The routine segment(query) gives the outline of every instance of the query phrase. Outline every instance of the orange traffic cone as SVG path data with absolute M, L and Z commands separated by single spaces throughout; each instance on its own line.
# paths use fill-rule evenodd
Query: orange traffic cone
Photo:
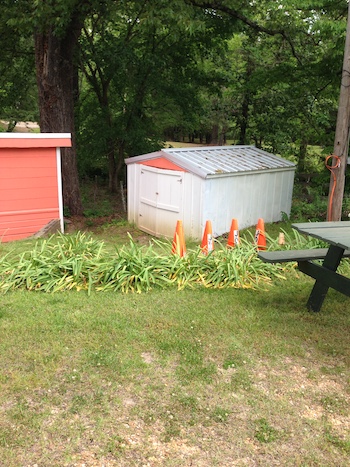
M 182 257 L 186 254 L 186 248 L 184 234 L 183 228 L 182 221 L 178 220 L 176 226 L 172 247 L 172 253 L 175 253 Z
M 229 247 L 233 247 L 240 244 L 240 240 L 238 227 L 238 223 L 237 219 L 232 219 L 231 226 L 228 238 L 227 245 Z
M 211 221 L 206 221 L 206 223 L 203 238 L 201 243 L 201 247 L 202 251 L 204 254 L 208 254 L 209 252 L 214 250 L 214 242 L 212 234 L 212 226 Z
M 258 250 L 265 250 L 266 248 L 266 237 L 265 233 L 264 222 L 262 218 L 259 218 L 258 221 L 256 229 L 255 238 L 255 242 L 257 246 Z

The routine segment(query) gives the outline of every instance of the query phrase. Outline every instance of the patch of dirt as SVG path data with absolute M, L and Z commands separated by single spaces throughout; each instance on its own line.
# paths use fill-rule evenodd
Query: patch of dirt
M 99 236 L 104 240 L 109 241 L 118 238 L 118 243 L 129 243 L 129 234 L 134 241 L 143 245 L 149 244 L 152 238 L 151 236 L 131 225 L 127 223 L 126 218 L 114 215 L 112 216 L 103 216 L 92 218 L 87 218 L 83 216 L 79 217 L 72 217 L 65 219 L 65 233 L 73 234 L 73 233 L 78 231 L 90 233 Z
M 110 193 L 104 183 L 97 178 L 95 181 L 85 181 L 81 183 L 81 188 L 84 211 L 84 216 L 69 216 L 64 219 L 66 233 L 73 233 L 79 231 L 95 234 L 105 241 L 112 239 L 114 243 L 117 237 L 120 243 L 129 243 L 129 234 L 137 242 L 143 244 L 148 244 L 152 237 L 127 222 L 126 199 L 126 193 Z
M 157 378 L 152 380 L 143 375 L 144 380 L 136 380 L 126 385 L 109 382 L 102 387 L 100 406 L 95 399 L 96 388 L 86 383 L 62 393 L 59 386 L 52 388 L 49 393 L 53 403 L 48 419 L 42 426 L 43 437 L 35 441 L 22 464 L 31 467 L 60 465 L 70 467 L 189 467 L 234 466 L 243 467 L 319 465 L 347 465 L 344 461 L 346 454 L 331 449 L 322 439 L 327 424 L 340 442 L 346 443 L 349 437 L 350 420 L 347 411 L 350 395 L 345 391 L 346 379 L 340 376 L 322 375 L 316 361 L 285 358 L 276 366 L 267 365 L 263 360 L 255 362 L 254 368 L 250 368 L 252 378 L 255 382 L 250 390 L 235 389 L 228 391 L 235 369 L 219 369 L 217 379 L 197 393 L 195 385 L 177 386 L 174 382 L 173 362 L 161 363 L 154 352 L 143 351 L 140 356 L 147 365 L 155 367 Z M 259 420 L 269 420 L 264 429 L 275 429 L 276 438 L 265 442 L 258 441 L 255 435 Z M 72 412 L 72 403 L 80 394 L 84 394 L 85 400 L 95 403 L 93 412 L 87 404 Z M 33 411 L 40 408 L 45 393 L 40 392 L 32 403 Z M 214 415 L 217 409 L 228 409 L 227 419 L 219 421 Z M 43 450 L 48 457 L 46 463 L 32 463 L 35 455 L 44 459 Z M 317 370 L 319 377 L 315 379 L 310 378 L 309 369 Z M 63 460 L 67 445 L 71 453 L 69 462 Z M 102 410 L 98 426 L 94 417 L 96 410 Z M 321 404 L 321 400 L 326 397 L 329 402 L 330 409 Z M 89 381 L 88 374 L 81 381 Z M 56 431 L 61 432 L 61 436 L 55 436 Z
M 66 218 L 64 219 L 65 225 L 65 233 L 72 233 L 76 231 L 96 232 L 104 226 L 111 226 L 119 221 L 122 223 L 127 220 L 122 217 L 119 218 L 113 215 L 114 216 L 105 216 L 93 217 L 77 216 Z

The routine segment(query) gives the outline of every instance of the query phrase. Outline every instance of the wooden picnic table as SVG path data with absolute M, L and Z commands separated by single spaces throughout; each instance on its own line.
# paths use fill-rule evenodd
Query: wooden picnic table
M 350 249 L 350 221 L 340 221 L 338 222 L 314 222 L 293 224 L 292 227 L 302 233 L 320 239 L 329 245 L 328 250 L 321 265 L 315 263 L 310 260 L 302 261 L 298 261 L 298 267 L 300 271 L 308 275 L 316 280 L 307 303 L 308 308 L 313 311 L 320 311 L 324 300 L 330 287 L 350 297 L 350 279 L 341 275 L 336 272 L 342 258 L 345 252 Z
M 319 248 L 304 250 L 292 250 L 259 252 L 258 256 L 264 261 L 274 263 L 282 262 L 297 261 L 299 270 L 309 276 L 315 279 L 315 283 L 308 299 L 307 306 L 312 311 L 319 312 L 330 287 L 350 297 L 350 279 L 336 272 L 342 258 L 350 256 L 350 221 L 341 221 L 339 222 L 313 222 L 292 224 L 292 227 L 301 233 L 317 238 L 328 244 L 328 248 Z M 321 264 L 315 263 L 314 260 L 323 260 Z

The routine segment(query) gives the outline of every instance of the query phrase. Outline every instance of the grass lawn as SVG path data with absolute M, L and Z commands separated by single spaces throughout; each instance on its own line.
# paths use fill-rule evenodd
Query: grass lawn
M 305 304 L 313 281 L 294 272 L 287 274 L 287 280 L 276 282 L 264 290 L 226 289 L 220 290 L 200 288 L 155 290 L 141 294 L 66 292 L 50 294 L 17 290 L 0 296 L 0 465 L 5 467 L 96 466 L 187 466 L 349 466 L 350 442 L 350 328 L 349 299 L 335 292 L 329 292 L 320 314 L 306 312 Z
M 6 466 L 253 466 L 274 465 L 313 466 L 348 465 L 350 449 L 350 364 L 349 301 L 335 292 L 329 293 L 321 313 L 309 314 L 304 307 L 312 282 L 303 276 L 299 279 L 293 276 L 283 286 L 275 285 L 264 291 L 227 289 L 223 290 L 170 290 L 128 295 L 105 293 L 66 292 L 54 294 L 16 291 L 1 297 L 0 326 L 1 337 L 0 412 L 0 464 Z

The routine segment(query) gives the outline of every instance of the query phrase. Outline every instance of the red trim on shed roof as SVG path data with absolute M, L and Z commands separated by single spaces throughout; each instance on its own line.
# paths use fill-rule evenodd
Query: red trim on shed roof
M 184 172 L 188 172 L 181 167 L 173 163 L 167 159 L 163 157 L 159 157 L 159 158 L 152 159 L 138 162 L 140 164 L 152 167 L 163 169 L 180 171 Z

